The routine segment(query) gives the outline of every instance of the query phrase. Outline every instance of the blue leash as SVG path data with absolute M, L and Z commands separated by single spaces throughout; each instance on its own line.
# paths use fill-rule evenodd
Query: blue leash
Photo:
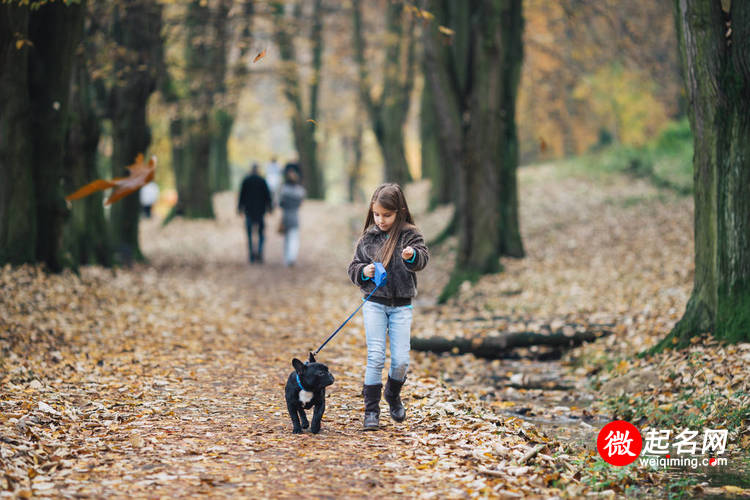
M 375 264 L 375 275 L 374 279 L 376 286 L 351 315 L 337 328 L 313 354 L 318 354 L 325 346 L 348 322 L 362 307 L 378 288 L 379 288 L 385 283 L 387 275 L 385 268 L 381 263 L 377 262 Z

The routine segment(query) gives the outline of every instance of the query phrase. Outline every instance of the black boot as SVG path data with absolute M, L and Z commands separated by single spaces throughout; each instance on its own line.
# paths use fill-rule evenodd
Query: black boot
M 364 385 L 363 390 L 365 413 L 363 426 L 364 430 L 377 430 L 379 426 L 379 416 L 380 412 L 379 405 L 381 397 L 382 384 L 376 384 L 374 385 Z
M 384 399 L 388 402 L 390 409 L 390 415 L 393 420 L 397 422 L 401 422 L 405 419 L 406 413 L 400 397 L 400 393 L 405 380 L 401 381 L 397 381 L 389 376 L 384 393 Z

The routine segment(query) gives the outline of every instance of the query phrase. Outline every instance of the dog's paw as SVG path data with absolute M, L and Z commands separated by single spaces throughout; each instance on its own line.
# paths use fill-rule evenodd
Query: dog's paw
M 318 434 L 320 431 L 320 425 L 311 427 L 311 433 L 316 434 Z
M 293 434 L 301 434 L 303 432 L 301 428 L 297 428 L 293 429 Z
M 309 422 L 302 422 L 302 424 L 301 424 L 303 429 L 307 429 L 309 426 Z

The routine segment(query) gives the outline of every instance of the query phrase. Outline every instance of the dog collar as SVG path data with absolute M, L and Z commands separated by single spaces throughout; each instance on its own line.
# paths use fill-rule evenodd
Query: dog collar
M 301 390 L 306 391 L 306 390 L 301 383 L 300 379 L 299 374 L 296 374 L 296 380 L 298 385 Z

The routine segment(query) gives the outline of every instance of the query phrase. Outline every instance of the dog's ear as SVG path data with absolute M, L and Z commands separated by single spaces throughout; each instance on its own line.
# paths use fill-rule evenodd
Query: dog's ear
M 292 360 L 292 364 L 296 372 L 301 374 L 304 372 L 304 368 L 305 366 L 299 359 L 295 358 Z
M 309 362 L 313 363 L 316 362 L 315 358 L 312 352 L 310 352 L 309 355 Z

